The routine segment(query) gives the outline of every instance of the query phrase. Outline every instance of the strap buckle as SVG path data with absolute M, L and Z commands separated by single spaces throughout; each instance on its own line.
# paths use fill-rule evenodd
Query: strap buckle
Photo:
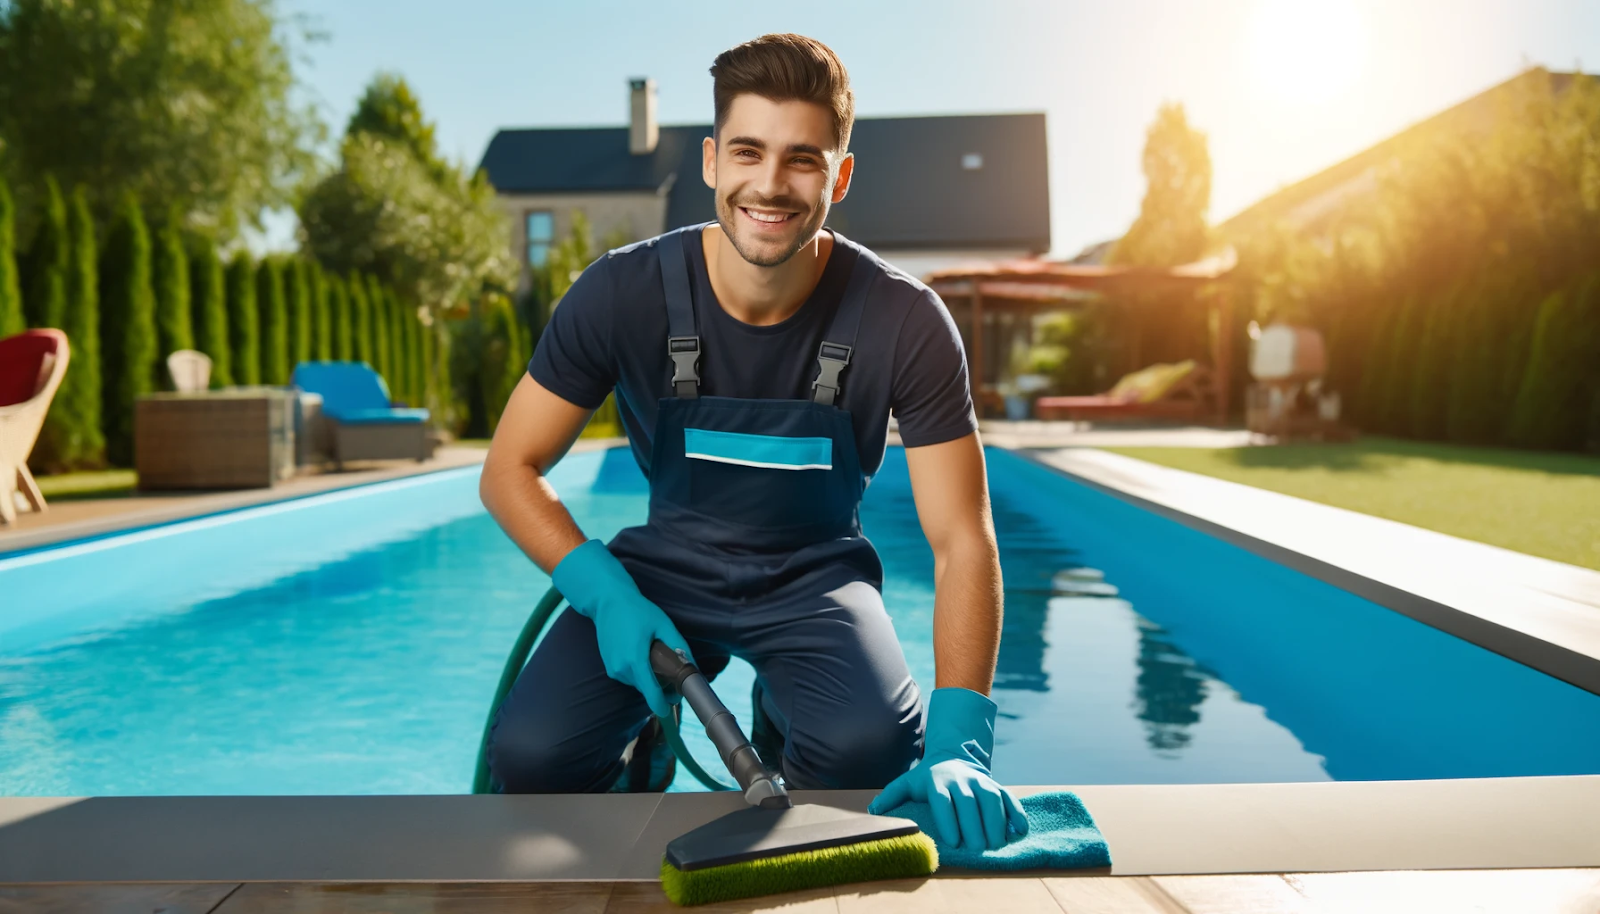
M 692 398 L 697 396 L 700 379 L 697 371 L 700 354 L 700 339 L 697 335 L 686 337 L 668 337 L 668 351 L 674 367 L 672 381 L 677 397 Z
M 818 352 L 819 374 L 813 385 L 813 401 L 823 405 L 833 405 L 841 390 L 840 377 L 845 368 L 849 365 L 853 352 L 852 346 L 822 341 Z

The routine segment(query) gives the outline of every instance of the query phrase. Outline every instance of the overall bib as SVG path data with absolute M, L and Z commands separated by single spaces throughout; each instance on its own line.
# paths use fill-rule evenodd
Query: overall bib
M 859 527 L 859 505 L 868 480 L 862 471 L 850 414 L 837 405 L 872 280 L 880 272 L 874 255 L 836 235 L 831 257 L 853 257 L 845 292 L 818 351 L 818 372 L 809 399 L 751 399 L 700 395 L 700 346 L 684 244 L 699 244 L 699 226 L 669 233 L 658 238 L 669 327 L 668 350 L 673 366 L 670 395 L 660 400 L 652 439 L 648 522 L 622 531 L 608 545 L 648 598 L 662 608 L 689 642 L 698 665 L 712 677 L 737 655 L 755 667 L 766 714 L 784 738 L 782 770 L 791 787 L 803 788 L 880 788 L 908 769 L 921 750 L 922 703 L 881 600 L 882 563 Z M 591 619 L 565 611 L 554 622 L 508 697 L 491 736 L 491 767 L 507 792 L 603 791 L 621 770 L 620 751 L 650 717 L 638 691 L 604 676 Z

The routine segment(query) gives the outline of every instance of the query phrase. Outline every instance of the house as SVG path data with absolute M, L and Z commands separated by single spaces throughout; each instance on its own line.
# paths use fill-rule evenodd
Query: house
M 855 175 L 849 196 L 831 210 L 828 224 L 913 275 L 972 261 L 1010 259 L 1044 252 L 1051 246 L 1045 120 L 1043 113 L 856 119 L 849 149 L 856 156 Z M 514 251 L 523 268 L 519 287 L 527 286 L 530 269 L 543 263 L 551 244 L 567 234 L 574 211 L 584 212 L 598 241 L 614 233 L 634 241 L 715 217 L 713 191 L 702 182 L 701 141 L 711 135 L 711 125 L 661 126 L 656 121 L 656 90 L 652 79 L 630 81 L 630 124 L 616 127 L 504 129 L 493 137 L 480 163 L 513 222 Z

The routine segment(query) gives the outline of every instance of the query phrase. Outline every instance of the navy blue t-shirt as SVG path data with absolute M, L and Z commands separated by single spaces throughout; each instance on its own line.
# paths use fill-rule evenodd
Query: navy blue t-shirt
M 672 396 L 672 364 L 667 351 L 668 324 L 657 243 L 653 239 L 613 250 L 589 266 L 559 302 L 528 366 L 537 383 L 576 406 L 595 409 L 615 388 L 619 414 L 641 468 L 649 475 L 650 443 L 660 398 Z M 863 472 L 871 476 L 881 465 L 890 413 L 896 417 L 903 444 L 912 448 L 961 438 L 977 429 L 961 339 L 942 301 L 925 284 L 881 262 L 872 283 L 838 404 L 851 415 Z M 803 306 L 781 324 L 752 326 L 729 315 L 715 300 L 700 243 L 700 226 L 686 230 L 685 245 L 694 300 L 696 329 L 701 338 L 700 395 L 760 399 L 810 399 L 818 371 L 817 352 L 839 303 L 859 246 L 838 234 L 819 283 Z

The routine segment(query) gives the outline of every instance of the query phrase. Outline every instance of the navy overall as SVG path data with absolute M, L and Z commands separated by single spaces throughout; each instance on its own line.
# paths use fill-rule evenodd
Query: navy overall
M 647 597 L 663 609 L 686 638 L 700 667 L 713 678 L 736 655 L 755 667 L 765 712 L 784 739 L 782 770 L 795 788 L 882 788 L 921 755 L 921 699 L 881 600 L 882 563 L 860 529 L 858 508 L 866 483 L 849 414 L 837 405 L 877 262 L 871 253 L 837 236 L 830 257 L 853 257 L 848 284 L 821 347 L 810 399 L 762 400 L 700 395 L 700 345 L 683 244 L 699 242 L 698 226 L 658 238 L 669 324 L 668 350 L 673 363 L 672 394 L 660 400 L 651 449 L 648 523 L 621 531 L 608 545 Z M 570 611 L 559 614 L 505 701 L 490 738 L 491 771 L 505 792 L 574 792 L 606 790 L 622 769 L 621 752 L 651 715 L 637 691 L 605 676 L 591 619 Z

